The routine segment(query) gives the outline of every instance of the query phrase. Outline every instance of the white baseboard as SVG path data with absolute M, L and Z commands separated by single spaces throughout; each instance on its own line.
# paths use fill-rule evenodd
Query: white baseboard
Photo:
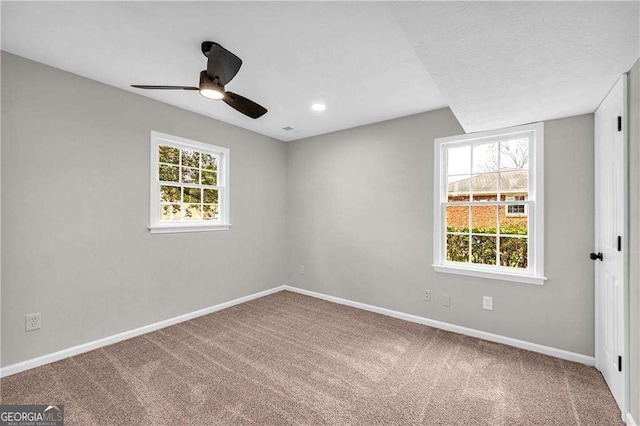
M 469 328 L 366 304 L 290 286 L 283 285 L 196 311 L 138 328 L 42 356 L 0 368 L 0 377 L 6 377 L 30 369 L 77 355 L 186 321 L 261 297 L 281 291 L 286 290 L 392 317 L 445 330 L 540 353 L 592 366 L 595 365 L 595 358 L 588 356 L 507 337 Z M 630 414 L 627 414 L 627 424 L 636 426 Z
M 353 307 L 404 320 L 437 328 L 448 331 L 523 349 L 591 366 L 595 366 L 595 358 L 581 354 L 516 339 L 469 328 L 422 317 L 366 304 L 345 299 L 291 286 L 282 286 L 287 290 L 336 303 Z
M 627 413 L 626 418 L 626 426 L 637 426 L 637 425 L 632 416 L 631 413 Z
M 76 346 L 7 366 L 0 369 L 0 377 L 5 377 L 30 369 L 44 365 L 106 346 L 154 331 L 196 318 L 205 315 L 264 296 L 284 290 L 286 286 L 280 286 L 263 291 L 189 313 L 124 332 Z

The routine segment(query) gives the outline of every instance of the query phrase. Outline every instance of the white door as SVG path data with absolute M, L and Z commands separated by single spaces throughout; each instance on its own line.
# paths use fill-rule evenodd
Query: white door
M 626 276 L 626 250 L 627 244 L 626 205 L 626 73 L 618 81 L 595 112 L 595 234 L 596 252 L 590 255 L 595 262 L 596 282 L 596 362 L 623 414 L 626 413 L 626 371 L 625 344 Z

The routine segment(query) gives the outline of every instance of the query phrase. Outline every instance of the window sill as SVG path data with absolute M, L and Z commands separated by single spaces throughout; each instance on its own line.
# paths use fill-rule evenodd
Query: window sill
M 521 274 L 500 272 L 458 267 L 445 265 L 432 265 L 436 272 L 463 275 L 484 278 L 515 282 L 538 285 L 543 285 L 547 278 L 542 276 L 525 275 Z
M 230 224 L 209 224 L 203 225 L 198 224 L 194 225 L 163 225 L 148 227 L 151 234 L 181 233 L 195 232 L 199 232 L 218 231 L 228 230 L 231 226 Z

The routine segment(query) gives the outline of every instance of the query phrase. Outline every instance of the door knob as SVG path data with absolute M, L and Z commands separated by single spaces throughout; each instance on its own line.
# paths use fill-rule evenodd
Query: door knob
M 599 254 L 594 253 L 590 253 L 590 259 L 596 261 L 594 260 L 600 259 L 598 260 L 603 261 L 603 257 L 602 253 L 597 253 Z

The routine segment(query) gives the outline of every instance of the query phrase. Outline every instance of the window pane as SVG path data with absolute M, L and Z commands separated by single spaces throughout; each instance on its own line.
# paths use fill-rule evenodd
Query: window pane
M 204 152 L 201 156 L 202 164 L 201 168 L 203 169 L 217 171 L 218 169 L 218 161 L 216 157 L 209 154 L 204 154 Z
M 471 259 L 473 263 L 489 265 L 496 265 L 496 237 L 492 236 L 484 236 L 472 235 L 472 252 Z
M 449 176 L 448 178 L 447 193 L 449 202 L 466 201 L 470 200 L 470 175 L 464 175 L 462 176 Z
M 200 171 L 197 169 L 182 167 L 182 182 L 186 183 L 190 183 L 199 184 L 200 182 Z
M 217 174 L 216 172 L 206 171 L 203 170 L 201 174 L 202 180 L 201 184 L 205 185 L 209 185 L 216 186 L 217 184 Z
M 473 201 L 497 201 L 498 185 L 498 172 L 494 173 L 487 173 L 475 175 L 471 179 L 471 184 L 473 195 Z
M 500 261 L 502 266 L 527 269 L 528 261 L 527 255 L 528 251 L 528 238 L 501 237 L 500 242 Z
M 218 207 L 217 205 L 212 205 L 207 204 L 203 205 L 203 219 L 206 220 L 219 220 Z
M 161 186 L 161 202 L 176 202 L 181 203 L 181 188 L 172 186 Z
M 528 235 L 528 217 L 526 214 L 526 207 L 523 205 L 511 205 L 509 206 L 500 206 L 499 209 L 500 233 L 508 235 Z
M 199 158 L 200 160 L 200 154 L 197 152 L 189 150 L 184 150 L 183 148 L 182 153 L 182 165 L 184 166 L 195 167 L 200 167 Z
M 528 182 L 529 174 L 528 170 L 520 169 L 515 169 L 508 171 L 504 171 L 500 173 L 500 191 L 504 201 L 504 196 L 528 196 Z
M 449 148 L 447 151 L 447 174 L 452 175 L 469 174 L 471 171 L 471 146 L 461 146 L 463 147 Z
M 179 166 L 159 165 L 159 181 L 179 182 Z
M 500 170 L 509 169 L 527 169 L 529 166 L 529 142 L 528 138 L 521 138 L 517 139 L 501 142 L 500 151 Z
M 497 226 L 497 206 L 472 206 L 472 233 L 491 234 L 496 234 Z
M 447 232 L 463 232 L 467 233 L 469 230 L 469 206 L 446 206 L 446 220 Z
M 181 210 L 179 204 L 174 204 L 170 205 L 161 205 L 161 220 L 181 220 Z
M 183 204 L 183 220 L 202 220 L 202 210 L 200 204 Z
M 469 262 L 469 235 L 465 235 L 447 234 L 447 260 L 455 262 Z
M 203 191 L 204 193 L 203 202 L 209 204 L 217 204 L 218 202 L 218 190 L 210 189 L 204 189 Z
M 183 191 L 184 201 L 186 203 L 200 203 L 201 201 L 201 192 L 202 190 L 198 188 L 183 188 L 184 193 Z
M 486 144 L 473 145 L 473 166 L 472 173 L 478 173 L 498 171 L 498 157 L 499 143 L 489 143 Z
M 163 163 L 179 164 L 180 149 L 166 146 L 159 146 L 159 161 Z

